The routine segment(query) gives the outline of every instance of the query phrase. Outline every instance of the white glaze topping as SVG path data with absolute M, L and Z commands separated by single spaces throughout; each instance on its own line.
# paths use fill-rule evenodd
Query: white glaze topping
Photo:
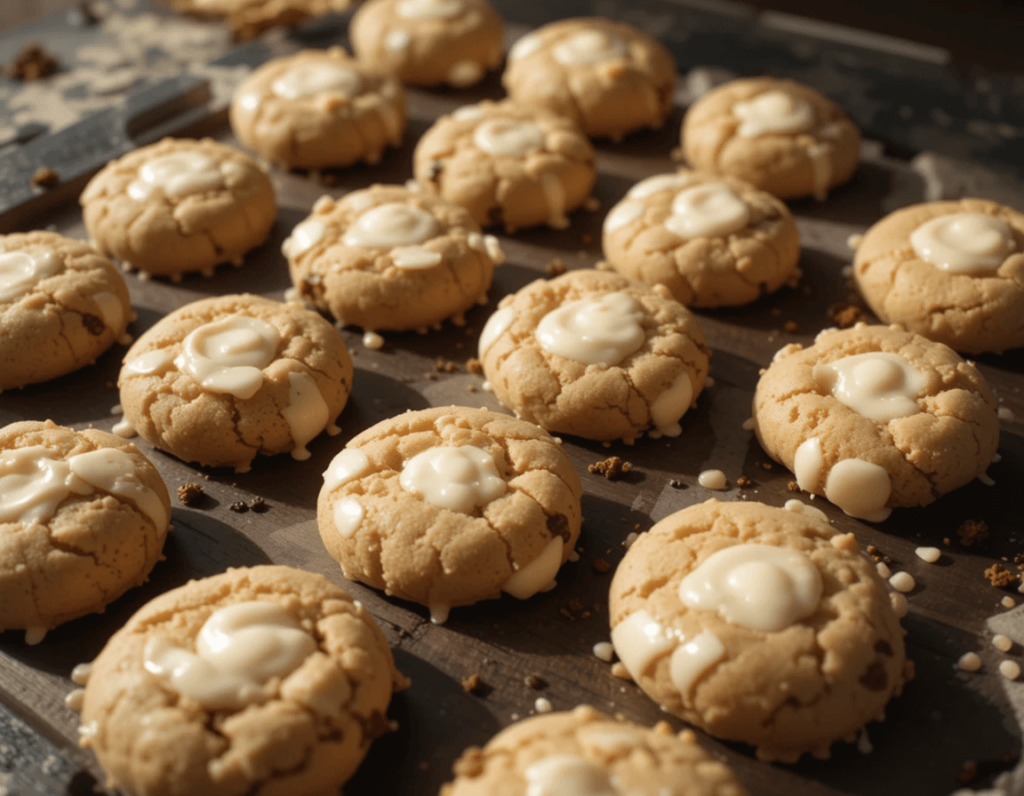
M 344 245 L 372 248 L 389 248 L 419 244 L 436 236 L 438 232 L 438 223 L 432 214 L 423 210 L 401 202 L 390 202 L 363 212 L 346 232 L 343 238 Z
M 156 349 L 140 355 L 128 361 L 123 365 L 121 373 L 122 377 L 154 374 L 169 367 L 173 362 L 173 357 L 167 349 Z
M 813 370 L 814 379 L 827 387 L 835 398 L 864 417 L 883 422 L 912 415 L 921 411 L 916 400 L 927 381 L 926 375 L 912 366 L 905 358 L 897 354 L 881 352 L 874 352 L 845 357 L 830 363 L 816 365 Z
M 451 114 L 452 118 L 459 121 L 473 121 L 484 117 L 485 113 L 483 109 L 478 105 L 466 105 L 458 108 Z
M 732 112 L 741 122 L 736 133 L 743 137 L 755 137 L 768 134 L 793 134 L 809 130 L 814 125 L 814 113 L 811 106 L 788 92 L 779 90 L 773 90 L 759 95 L 748 101 L 740 102 L 733 105 Z
M 829 522 L 827 515 L 822 510 L 796 499 L 788 499 L 783 507 L 786 510 L 805 515 L 827 523 Z
M 514 309 L 510 306 L 496 310 L 488 319 L 480 335 L 478 346 L 478 355 L 482 359 L 488 350 L 493 344 L 511 325 L 515 317 Z
M 812 493 L 816 492 L 824 465 L 824 459 L 819 438 L 813 437 L 804 441 L 797 449 L 795 453 L 793 470 L 799 487 L 804 491 Z
M 543 551 L 539 555 L 525 566 L 520 568 L 511 575 L 501 587 L 503 591 L 519 599 L 527 599 L 537 593 L 547 590 L 555 585 L 554 578 L 561 565 L 564 543 L 560 537 L 555 537 L 548 542 Z
M 334 457 L 324 475 L 324 487 L 329 491 L 336 489 L 366 474 L 370 469 L 370 462 L 363 450 L 355 449 L 345 449 Z
M 93 299 L 96 304 L 105 325 L 110 329 L 117 330 L 121 329 L 124 323 L 124 308 L 119 297 L 108 291 L 101 291 L 93 296 Z
M 405 246 L 394 248 L 391 253 L 392 261 L 396 267 L 405 270 L 423 270 L 435 267 L 441 263 L 443 258 L 440 252 L 421 246 Z
M 504 494 L 507 488 L 506 481 L 499 475 L 492 453 L 473 446 L 466 445 L 458 447 L 439 446 L 425 450 L 406 462 L 400 475 L 400 484 L 406 491 L 421 496 L 429 503 L 440 508 L 463 513 L 468 513 L 489 503 Z
M 807 152 L 810 159 L 813 173 L 813 196 L 817 199 L 822 201 L 827 198 L 827 194 L 832 178 L 832 145 L 828 143 L 814 142 L 807 147 Z
M 289 404 L 280 411 L 282 415 L 288 423 L 294 443 L 292 458 L 302 461 L 310 458 L 310 452 L 304 447 L 328 425 L 330 410 L 321 393 L 315 379 L 307 373 L 293 371 L 288 374 L 289 386 Z
M 400 0 L 396 8 L 398 16 L 408 19 L 450 19 L 466 11 L 464 0 Z
M 336 529 L 341 536 L 348 538 L 355 534 L 365 515 L 365 511 L 361 504 L 353 498 L 344 498 L 335 502 L 333 509 L 333 517 Z
M 216 392 L 227 393 L 241 399 L 251 398 L 262 386 L 264 377 L 263 369 L 274 360 L 280 340 L 280 334 L 272 325 L 256 318 L 235 315 L 202 325 L 187 335 L 182 345 L 182 352 L 173 360 L 178 369 L 191 377 L 206 389 Z
M 305 659 L 317 649 L 316 642 L 282 606 L 272 602 L 249 601 L 216 610 L 201 628 L 194 653 L 175 646 L 166 638 L 158 636 L 150 639 L 144 650 L 144 664 L 147 671 L 161 678 L 167 686 L 182 695 L 194 699 L 208 709 L 239 709 L 248 704 L 265 701 L 273 692 L 264 687 L 272 679 L 285 677 L 299 667 Z
M 534 150 L 543 150 L 545 142 L 544 131 L 537 125 L 529 121 L 501 118 L 486 121 L 477 126 L 474 132 L 473 139 L 477 147 L 490 154 L 498 156 L 521 157 Z
M 582 299 L 565 304 L 546 314 L 537 325 L 536 336 L 542 348 L 549 352 L 586 364 L 616 365 L 635 352 L 645 343 L 646 335 L 639 321 L 646 315 L 639 302 L 628 294 L 616 292 L 593 299 Z
M 462 88 L 467 87 L 476 83 L 483 77 L 485 70 L 483 66 L 475 61 L 469 60 L 460 60 L 453 64 L 446 76 L 447 83 L 452 86 L 458 88 Z
M 604 769 L 576 755 L 560 754 L 542 758 L 529 765 L 524 772 L 527 787 L 524 796 L 621 796 L 621 792 L 615 787 Z
M 675 648 L 678 641 L 647 611 L 642 609 L 627 616 L 612 629 L 611 636 L 615 651 L 634 679 L 638 679 L 654 661 Z
M 139 201 L 144 200 L 159 188 L 167 197 L 175 198 L 195 193 L 218 190 L 224 187 L 226 177 L 238 168 L 237 164 L 229 162 L 223 163 L 208 154 L 196 151 L 181 151 L 170 153 L 147 161 L 139 170 L 138 177 L 129 184 L 127 192 L 130 197 Z
M 362 86 L 362 79 L 357 70 L 341 64 L 325 63 L 311 63 L 294 67 L 273 82 L 271 89 L 274 95 L 287 100 L 292 100 L 328 91 L 350 96 L 359 92 Z
M 94 488 L 124 499 L 132 503 L 151 520 L 159 531 L 169 526 L 170 517 L 167 509 L 154 491 L 144 484 L 137 474 L 131 456 L 123 451 L 111 448 L 102 448 L 97 450 L 72 456 L 67 461 L 72 475 Z
M 285 255 L 294 258 L 310 249 L 322 240 L 326 230 L 326 226 L 321 220 L 315 218 L 305 220 L 296 226 L 289 237 L 284 243 L 282 248 Z
M 385 45 L 386 49 L 395 52 L 401 51 L 407 48 L 411 42 L 411 36 L 409 31 L 399 29 L 390 31 L 385 38 Z
M 552 49 L 552 56 L 563 65 L 592 64 L 628 55 L 628 50 L 625 42 L 619 37 L 600 30 L 581 30 L 559 41 Z
M 724 183 L 708 183 L 685 189 L 676 195 L 672 204 L 672 213 L 663 224 L 668 230 L 683 238 L 709 237 L 724 236 L 743 229 L 749 223 L 750 213 L 747 204 Z
M 671 656 L 669 670 L 671 680 L 681 695 L 685 697 L 700 676 L 726 655 L 726 650 L 720 639 L 711 631 L 704 631 L 691 639 L 680 643 Z
M 999 268 L 1008 256 L 1016 250 L 1015 241 L 1011 230 L 1005 222 L 990 215 L 977 213 L 956 213 L 933 218 L 918 227 L 910 234 L 910 242 L 917 256 L 942 270 L 960 274 L 993 273 Z
M 677 191 L 687 187 L 692 183 L 693 178 L 688 174 L 661 174 L 646 178 L 633 186 L 627 193 L 627 197 L 634 199 L 643 199 L 661 191 L 670 190 Z
M 604 221 L 603 227 L 604 233 L 611 233 L 629 224 L 643 216 L 645 210 L 645 206 L 642 202 L 638 201 L 627 200 L 619 203 L 609 212 Z
M 657 431 L 664 436 L 674 437 L 679 436 L 682 430 L 679 421 L 692 404 L 693 398 L 693 387 L 692 382 L 687 372 L 683 371 L 677 376 L 669 387 L 658 395 L 650 407 L 652 421 Z
M 848 515 L 873 522 L 881 522 L 889 516 L 891 509 L 884 507 L 891 493 L 891 482 L 888 472 L 881 466 L 859 459 L 854 458 L 839 461 L 829 472 L 825 486 L 825 496 Z
M 0 302 L 12 301 L 29 292 L 42 280 L 58 272 L 61 268 L 62 262 L 54 253 L 47 251 L 30 253 L 19 251 L 0 252 Z
M 771 632 L 781 630 L 816 611 L 822 589 L 822 580 L 817 568 L 806 555 L 796 550 L 761 544 L 738 544 L 716 551 L 680 582 L 679 596 L 684 605 L 694 609 L 716 611 L 726 620 L 752 629 Z
M 531 33 L 523 36 L 515 42 L 509 50 L 507 57 L 508 62 L 512 62 L 528 56 L 538 50 L 541 46 L 542 42 L 539 36 Z

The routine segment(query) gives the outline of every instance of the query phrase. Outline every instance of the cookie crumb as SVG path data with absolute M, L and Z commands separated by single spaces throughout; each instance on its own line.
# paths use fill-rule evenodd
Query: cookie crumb
M 675 489 L 682 489 L 686 488 L 686 484 L 682 481 L 678 479 L 670 479 L 669 486 Z
M 744 489 L 752 487 L 754 484 L 753 480 L 745 476 L 741 476 L 736 479 L 736 484 L 739 488 Z
M 461 684 L 465 692 L 470 694 L 479 695 L 485 691 L 486 686 L 481 677 L 476 673 L 472 673 L 461 679 Z
M 554 258 L 548 262 L 546 266 L 546 272 L 548 276 L 555 277 L 566 273 L 566 267 L 563 260 L 560 258 Z
M 1013 646 L 1013 641 L 1007 636 L 1003 634 L 995 634 L 992 639 L 992 646 L 1003 652 L 1009 652 Z
M 760 464 L 761 468 L 767 471 L 769 471 L 773 469 L 773 467 L 772 463 L 768 462 L 764 462 Z
M 988 525 L 982 520 L 965 520 L 958 528 L 956 533 L 960 540 L 960 544 L 965 547 L 971 547 L 982 543 L 988 538 Z
M 1006 678 L 1010 680 L 1015 680 L 1019 678 L 1021 673 L 1021 666 L 1015 661 L 1009 660 L 1005 660 L 1000 663 L 999 668 L 1000 673 Z
M 1016 604 L 1015 600 L 1011 596 L 1006 596 L 1002 598 L 1001 603 L 1002 607 L 1009 609 L 1009 608 L 1013 608 Z
M 40 42 L 30 42 L 23 47 L 4 71 L 7 77 L 16 80 L 31 81 L 46 77 L 58 71 L 59 65 L 57 58 L 45 49 Z
M 885 555 L 883 551 L 875 545 L 869 544 L 866 549 L 867 555 L 875 562 L 882 562 L 886 564 L 892 563 L 892 559 L 887 555 Z
M 250 507 L 243 501 L 237 501 L 229 505 L 229 509 L 233 512 L 238 513 L 244 513 L 248 511 Z
M 975 672 L 981 669 L 982 663 L 980 656 L 974 652 L 967 652 L 958 659 L 957 666 L 961 671 L 970 672 Z
M 529 688 L 533 690 L 540 690 L 547 687 L 548 683 L 542 678 L 534 674 L 529 674 L 524 679 L 524 684 Z
M 42 188 L 50 188 L 59 184 L 61 180 L 59 174 L 51 168 L 46 166 L 40 166 L 34 173 L 30 179 L 31 184 L 35 185 Z
M 974 780 L 977 776 L 977 763 L 973 760 L 967 760 L 962 763 L 961 768 L 956 777 L 957 783 L 961 785 L 967 784 Z
M 793 320 L 786 320 L 783 325 L 783 331 L 789 334 L 795 334 L 799 332 L 799 323 Z
M 434 368 L 436 372 L 453 373 L 458 371 L 458 365 L 451 360 L 447 360 L 442 357 L 436 357 Z
M 859 306 L 849 303 L 835 304 L 829 308 L 828 313 L 829 318 L 835 326 L 841 329 L 849 328 L 853 326 L 861 320 L 863 316 L 863 311 Z
M 257 513 L 263 513 L 269 510 L 269 506 L 262 497 L 255 497 L 248 504 L 249 509 Z
M 178 487 L 177 491 L 178 497 L 182 504 L 186 506 L 192 506 L 200 502 L 204 496 L 204 489 L 199 483 L 189 483 Z
M 789 481 L 787 484 L 787 491 L 793 493 L 798 493 L 802 491 L 799 485 L 796 481 Z
M 466 361 L 465 368 L 468 373 L 482 375 L 484 371 L 480 360 L 475 357 L 471 357 Z
M 624 548 L 628 550 L 632 545 L 639 537 L 639 534 L 635 532 L 630 532 L 621 544 Z
M 630 462 L 622 460 L 619 456 L 612 456 L 601 461 L 593 463 L 588 466 L 588 472 L 602 475 L 609 480 L 615 480 L 631 470 L 633 465 Z
M 618 679 L 626 681 L 631 681 L 633 680 L 632 676 L 624 664 L 620 661 L 613 664 L 611 668 L 611 674 Z
M 583 208 L 590 212 L 596 212 L 601 209 L 602 205 L 600 200 L 594 196 L 590 196 L 584 201 Z
M 598 558 L 592 562 L 592 566 L 595 571 L 600 574 L 605 574 L 610 571 L 611 565 L 608 561 L 602 558 Z
M 592 649 L 593 653 L 598 659 L 607 663 L 611 662 L 614 655 L 614 646 L 609 642 L 597 642 Z
M 1004 588 L 1013 584 L 1018 579 L 1012 572 L 1001 564 L 996 563 L 984 570 L 984 577 L 994 586 L 998 588 Z

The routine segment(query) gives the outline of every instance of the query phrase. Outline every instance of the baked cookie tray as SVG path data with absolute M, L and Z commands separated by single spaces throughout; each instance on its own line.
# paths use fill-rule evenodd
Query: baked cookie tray
M 892 209 L 923 200 L 974 193 L 1024 208 L 1024 193 L 1009 172 L 949 158 L 970 153 L 970 141 L 950 138 L 949 129 L 894 124 L 881 106 L 872 117 L 852 108 L 868 139 L 857 176 L 825 201 L 792 202 L 802 240 L 800 284 L 745 308 L 698 313 L 712 351 L 712 383 L 684 419 L 681 437 L 607 445 L 566 437 L 563 444 L 581 475 L 584 491 L 579 561 L 562 567 L 555 590 L 523 602 L 508 597 L 453 611 L 446 625 L 431 624 L 426 610 L 345 580 L 318 537 L 314 509 L 324 469 L 349 438 L 379 421 L 410 409 L 457 404 L 504 411 L 465 362 L 475 355 L 478 332 L 500 298 L 547 273 L 560 261 L 568 269 L 592 267 L 600 257 L 600 226 L 605 212 L 640 178 L 670 170 L 682 112 L 703 85 L 758 68 L 748 53 L 788 53 L 764 68 L 803 79 L 843 102 L 843 93 L 861 80 L 856 96 L 866 101 L 881 70 L 875 57 L 848 58 L 840 81 L 842 46 L 758 28 L 728 12 L 690 10 L 665 2 L 640 2 L 620 10 L 615 3 L 576 3 L 570 11 L 620 16 L 674 45 L 683 75 L 677 110 L 662 131 L 636 134 L 620 144 L 598 142 L 597 210 L 577 210 L 568 230 L 534 229 L 499 238 L 509 260 L 497 270 L 488 305 L 470 311 L 465 328 L 448 324 L 427 334 L 389 333 L 383 350 L 364 349 L 359 329 L 341 331 L 355 358 L 354 392 L 339 421 L 341 436 L 316 438 L 304 463 L 285 456 L 257 459 L 250 473 L 198 469 L 135 441 L 160 470 L 172 493 L 173 527 L 152 578 L 97 615 L 69 622 L 32 647 L 14 630 L 0 636 L 0 793 L 89 793 L 104 777 L 93 756 L 77 748 L 77 714 L 63 706 L 73 665 L 93 659 L 108 638 L 143 602 L 177 585 L 233 567 L 278 562 L 318 572 L 349 588 L 380 622 L 412 687 L 394 697 L 389 714 L 395 730 L 376 741 L 346 793 L 432 794 L 450 777 L 452 763 L 467 745 L 480 745 L 513 720 L 533 714 L 539 696 L 559 710 L 585 703 L 648 725 L 668 717 L 633 684 L 615 678 L 591 648 L 608 639 L 607 594 L 613 571 L 627 536 L 682 508 L 709 498 L 785 503 L 792 475 L 765 455 L 751 432 L 744 429 L 759 371 L 785 343 L 809 343 L 817 332 L 834 324 L 834 309 L 859 301 L 844 269 L 853 259 L 847 241 Z M 1024 776 L 1017 767 L 1024 716 L 1024 686 L 998 674 L 1001 659 L 1021 660 L 1024 623 L 1022 594 L 990 585 L 983 572 L 997 562 L 1014 573 L 1024 527 L 1024 351 L 977 359 L 1002 407 L 999 459 L 987 472 L 995 484 L 976 481 L 922 509 L 898 509 L 883 524 L 863 524 L 817 498 L 835 529 L 876 548 L 917 581 L 903 625 L 916 676 L 857 745 L 837 744 L 830 760 L 776 766 L 757 761 L 747 747 L 700 736 L 706 747 L 731 765 L 754 794 L 946 794 L 961 786 L 990 787 L 995 776 L 1007 792 L 1024 792 Z M 212 278 L 189 277 L 178 283 L 127 277 L 138 319 L 129 329 L 136 337 L 166 313 L 201 297 L 249 291 L 280 300 L 290 283 L 280 244 L 320 195 L 410 178 L 413 145 L 435 118 L 463 103 L 501 95 L 499 79 L 495 76 L 469 91 L 409 91 L 410 122 L 404 145 L 377 165 L 330 172 L 331 188 L 314 175 L 271 170 L 281 209 L 270 239 L 237 268 L 221 266 Z M 115 346 L 93 366 L 53 382 L 0 394 L 0 423 L 48 418 L 73 427 L 112 428 L 122 346 Z M 537 3 L 498 3 L 510 24 L 509 39 L 556 15 Z M 34 225 L 85 238 L 77 203 L 69 202 L 38 218 Z M 628 460 L 633 469 L 613 482 L 586 467 L 613 454 Z M 947 72 L 920 59 L 904 59 L 910 86 Z M 931 141 L 948 153 L 896 158 L 880 139 L 908 155 L 907 140 Z M 987 523 L 988 539 L 967 547 L 956 532 L 966 520 Z M 730 487 L 713 493 L 698 485 L 697 475 L 709 467 L 725 471 Z M 681 27 L 695 43 L 703 29 L 720 46 L 683 57 Z M 187 131 L 232 140 L 221 114 Z M 304 43 L 322 46 L 345 27 L 343 21 L 309 32 Z M 205 497 L 187 508 L 174 495 L 178 486 L 201 483 Z M 985 663 L 977 674 L 958 671 L 957 658 L 973 649 Z M 999 653 L 989 641 L 997 631 L 1016 640 L 1010 653 Z M 918 546 L 938 546 L 943 558 L 927 564 L 914 553 Z M 266 511 L 237 513 L 231 505 L 263 498 Z M 297 38 L 275 37 L 275 50 L 296 48 Z M 461 682 L 477 674 L 483 686 L 469 694 Z M 940 99 L 958 84 L 932 82 Z

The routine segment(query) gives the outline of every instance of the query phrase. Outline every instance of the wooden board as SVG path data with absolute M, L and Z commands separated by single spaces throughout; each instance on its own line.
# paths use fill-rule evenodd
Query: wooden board
M 625 537 L 688 505 L 713 497 L 783 504 L 791 474 L 768 460 L 751 433 L 742 429 L 759 371 L 786 342 L 806 343 L 830 323 L 829 308 L 854 292 L 842 272 L 852 257 L 845 241 L 889 211 L 935 193 L 936 180 L 870 146 L 855 180 L 823 202 L 793 202 L 803 242 L 801 284 L 747 308 L 699 313 L 712 350 L 713 385 L 684 419 L 680 438 L 610 446 L 567 438 L 564 446 L 581 474 L 584 490 L 580 561 L 563 567 L 556 590 L 524 602 L 508 598 L 454 611 L 445 626 L 431 625 L 425 610 L 353 583 L 349 587 L 384 626 L 400 667 L 414 685 L 394 699 L 390 713 L 399 729 L 376 743 L 346 793 L 431 794 L 449 777 L 451 764 L 466 745 L 483 743 L 500 728 L 531 713 L 539 695 L 561 710 L 584 702 L 650 725 L 666 716 L 633 685 L 614 678 L 591 648 L 608 637 L 607 592 L 612 575 L 595 571 L 594 559 L 619 562 Z M 463 364 L 475 351 L 478 332 L 499 298 L 546 274 L 546 266 L 557 257 L 569 268 L 591 267 L 600 256 L 600 224 L 606 210 L 641 177 L 669 170 L 682 108 L 662 131 L 635 135 L 619 146 L 599 141 L 598 212 L 578 211 L 566 231 L 539 229 L 500 237 L 509 261 L 497 271 L 489 305 L 471 311 L 465 329 L 449 325 L 427 335 L 388 334 L 382 351 L 363 349 L 358 330 L 343 330 L 357 367 L 353 397 L 340 419 L 342 436 L 314 440 L 311 460 L 299 464 L 286 456 L 258 460 L 249 474 L 196 469 L 139 442 L 172 488 L 198 480 L 208 495 L 203 504 L 185 508 L 176 499 L 165 558 L 149 581 L 98 615 L 70 622 L 30 648 L 16 631 L 0 635 L 0 793 L 87 793 L 102 774 L 92 755 L 75 749 L 77 716 L 63 705 L 72 666 L 95 656 L 111 633 L 148 599 L 185 581 L 237 566 L 274 562 L 294 565 L 345 582 L 316 534 L 315 504 L 324 468 L 348 439 L 375 422 L 406 410 L 452 403 L 501 409 Z M 917 676 L 891 705 L 885 722 L 869 725 L 870 755 L 839 744 L 831 760 L 776 766 L 759 763 L 743 745 L 701 740 L 734 767 L 753 794 L 926 794 L 951 792 L 966 761 L 976 761 L 980 784 L 1013 766 L 1020 751 L 1022 687 L 995 672 L 999 659 L 1020 657 L 1024 607 L 1007 611 L 999 602 L 1006 595 L 983 579 L 983 569 L 1020 551 L 1024 465 L 1024 351 L 980 358 L 979 364 L 1013 419 L 1003 423 L 999 462 L 990 467 L 994 487 L 975 482 L 923 509 L 899 510 L 879 526 L 860 523 L 818 499 L 838 531 L 852 531 L 863 544 L 875 544 L 918 581 L 904 625 Z M 337 172 L 341 185 L 328 189 L 311 176 L 273 171 L 281 209 L 270 239 L 239 268 L 223 267 L 211 278 L 189 277 L 179 284 L 129 277 L 138 335 L 169 311 L 204 296 L 247 291 L 279 299 L 290 283 L 279 245 L 320 194 L 338 195 L 375 182 L 402 182 L 410 176 L 413 143 L 438 115 L 468 101 L 501 95 L 496 77 L 464 93 L 411 91 L 407 142 L 379 165 Z M 75 427 L 111 428 L 122 347 L 115 347 L 90 368 L 50 383 L 0 394 L 0 423 L 47 418 Z M 711 494 L 696 483 L 699 471 L 711 467 L 752 479 L 753 487 Z M 612 453 L 633 462 L 629 476 L 614 483 L 586 472 L 587 465 Z M 85 238 L 76 206 L 63 206 L 37 222 Z M 967 519 L 983 519 L 991 531 L 985 547 L 959 546 L 955 530 Z M 954 661 L 967 650 L 981 651 L 986 666 L 978 675 L 958 673 Z M 1019 642 L 1007 657 L 989 644 L 994 621 Z M 268 512 L 236 514 L 229 506 L 258 496 L 267 500 Z M 929 566 L 913 554 L 919 544 L 942 547 L 943 559 Z M 459 681 L 474 672 L 488 685 L 484 695 L 466 694 Z M 1024 193 L 1005 179 L 1000 187 L 1024 207 Z M 537 692 L 523 682 L 528 675 L 539 675 L 547 685 Z M 460 366 L 452 374 L 435 369 L 438 357 Z M 229 142 L 231 133 L 216 123 L 208 131 Z M 789 320 L 798 324 L 796 334 L 781 331 Z

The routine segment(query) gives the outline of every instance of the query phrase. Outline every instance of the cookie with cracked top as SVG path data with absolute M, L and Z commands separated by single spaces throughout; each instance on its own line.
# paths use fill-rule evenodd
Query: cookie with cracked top
M 248 39 L 271 27 L 296 25 L 307 18 L 347 11 L 361 0 L 169 0 L 175 10 L 204 19 L 223 19 L 231 27 L 237 38 Z
M 80 198 L 86 228 L 98 250 L 117 258 L 125 269 L 135 269 L 145 274 L 179 279 L 185 273 L 199 272 L 209 276 L 217 264 L 230 262 L 239 266 L 245 253 L 264 242 L 276 217 L 276 198 L 269 177 L 250 156 L 235 148 L 210 139 L 166 139 L 129 153 L 105 166 L 87 185 Z
M 374 739 L 387 731 L 386 711 L 393 692 L 409 684 L 396 669 L 384 633 L 360 603 L 322 576 L 281 565 L 235 569 L 186 584 L 149 601 L 109 640 L 92 665 L 85 688 L 81 719 L 82 745 L 93 750 L 107 774 L 108 784 L 142 796 L 182 794 L 237 796 L 254 793 L 335 793 L 356 770 Z
M 707 378 L 710 352 L 695 316 L 674 299 L 664 285 L 650 287 L 612 272 L 579 269 L 550 280 L 538 280 L 502 300 L 484 328 L 479 339 L 479 356 L 485 375 L 499 400 L 518 415 L 552 432 L 573 434 L 589 439 L 631 441 L 644 434 L 676 436 L 681 433 L 680 420 L 701 393 Z
M 760 375 L 753 401 L 754 430 L 767 453 L 793 471 L 801 489 L 827 498 L 850 515 L 871 521 L 883 521 L 894 507 L 922 506 L 984 474 L 996 451 L 1000 434 L 996 400 L 980 370 L 947 347 L 900 328 L 858 324 L 855 328 L 820 332 L 812 346 L 789 345 L 777 352 L 771 365 Z
M 677 173 L 652 176 L 638 183 L 609 212 L 603 224 L 603 249 L 608 262 L 620 273 L 650 285 L 664 284 L 682 305 L 700 307 L 736 306 L 747 304 L 799 279 L 799 236 L 794 218 L 783 202 L 739 179 L 681 169 Z
M 111 261 L 87 243 L 47 231 L 0 235 L 0 390 L 43 382 L 74 371 L 92 362 L 116 341 L 125 342 L 127 324 L 134 319 L 124 278 Z
M 896 210 L 873 225 L 865 234 L 855 253 L 854 274 L 858 287 L 874 313 L 884 321 L 899 324 L 930 339 L 971 355 L 1024 347 L 1024 214 L 1015 209 L 986 200 L 969 198 L 956 201 L 929 202 Z
M 786 510 L 754 502 L 722 503 L 713 499 L 669 515 L 635 540 L 614 575 L 609 597 L 610 624 L 615 651 L 640 687 L 666 710 L 718 738 L 751 744 L 760 759 L 794 762 L 804 754 L 826 759 L 835 741 L 854 742 L 867 721 L 883 719 L 885 706 L 913 673 L 905 657 L 903 633 L 882 580 L 851 534 L 837 535 L 815 509 Z
M 86 614 L 99 612 L 130 588 L 144 583 L 155 564 L 162 558 L 161 552 L 170 524 L 170 499 L 164 481 L 150 462 L 135 446 L 114 435 L 94 429 L 77 431 L 48 422 L 22 421 L 0 428 L 0 630 L 23 629 L 29 644 L 40 642 L 48 629 Z
M 190 303 L 164 317 L 138 339 L 126 355 L 118 383 L 125 420 L 114 431 L 126 435 L 137 433 L 155 446 L 182 459 L 206 466 L 232 466 L 239 472 L 247 471 L 256 455 L 290 454 L 302 461 L 311 455 L 305 446 L 323 431 L 338 433 L 335 421 L 346 404 L 351 388 L 354 365 L 338 330 L 320 315 L 297 304 L 286 304 L 247 294 L 216 297 Z
M 484 409 L 452 406 L 409 412 L 381 422 L 355 437 L 327 468 L 318 502 L 318 527 L 327 551 L 338 561 L 346 577 L 429 607 L 434 622 L 444 622 L 450 608 L 499 597 L 503 592 L 523 600 L 550 588 L 561 565 L 571 556 L 581 528 L 581 484 L 570 460 L 551 436 L 535 425 Z

